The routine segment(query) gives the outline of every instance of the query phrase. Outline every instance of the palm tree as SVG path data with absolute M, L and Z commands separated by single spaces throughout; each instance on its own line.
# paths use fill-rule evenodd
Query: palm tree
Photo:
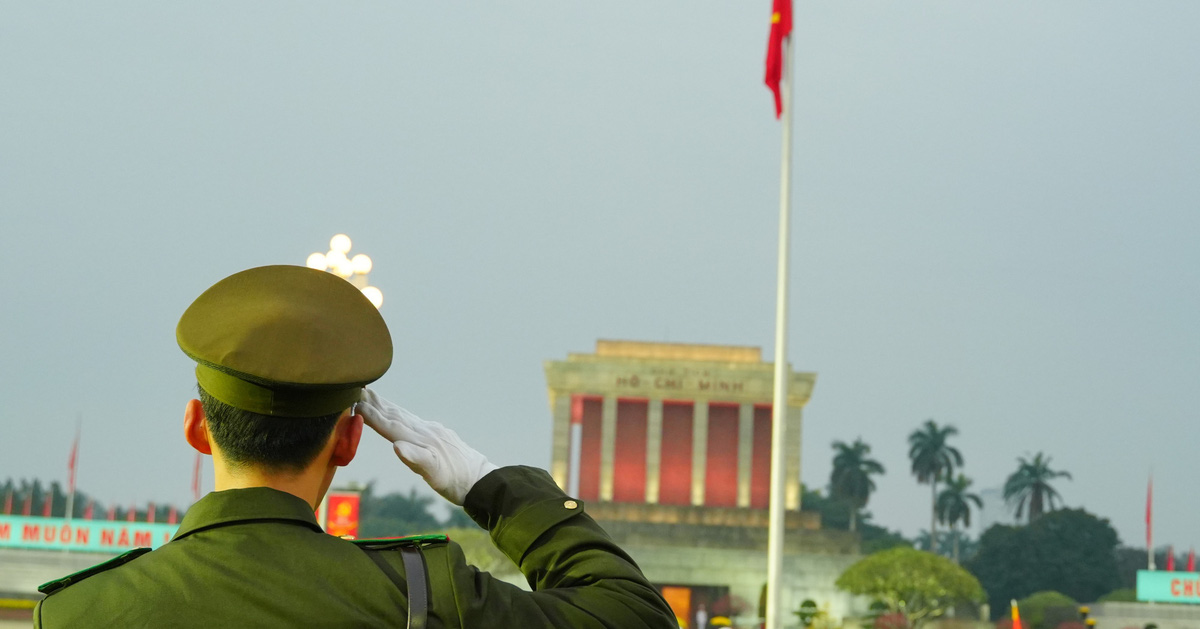
M 832 497 L 845 501 L 850 507 L 850 531 L 856 531 L 856 518 L 858 510 L 866 506 L 870 495 L 876 487 L 870 475 L 884 473 L 884 467 L 878 462 L 868 457 L 871 449 L 859 436 L 851 446 L 841 441 L 835 441 L 832 446 L 836 453 L 833 460 L 833 467 L 830 480 L 830 492 Z
M 1038 452 L 1030 461 L 1022 457 L 1018 457 L 1018 469 L 1006 480 L 1003 491 L 1004 498 L 1009 505 L 1016 508 L 1016 516 L 1019 520 L 1027 510 L 1028 522 L 1032 523 L 1046 511 L 1057 509 L 1056 502 L 1061 503 L 1061 497 L 1049 482 L 1061 477 L 1071 480 L 1071 476 L 1068 472 L 1051 470 L 1049 466 L 1051 458 L 1043 456 L 1043 452 Z
M 910 447 L 909 455 L 912 462 L 912 470 L 919 483 L 929 483 L 931 487 L 931 525 L 930 529 L 931 539 L 936 539 L 937 503 L 937 484 L 940 479 L 951 477 L 955 468 L 963 466 L 963 457 L 957 449 L 947 444 L 948 438 L 957 434 L 957 429 L 951 425 L 940 427 L 930 418 L 920 428 L 908 436 Z
M 938 496 L 936 503 L 936 509 L 939 521 L 949 525 L 952 533 L 953 543 L 953 559 L 955 563 L 959 563 L 959 530 L 958 523 L 962 523 L 963 528 L 971 526 L 971 502 L 977 509 L 982 509 L 982 499 L 977 495 L 968 491 L 972 481 L 960 473 L 957 477 L 948 481 L 946 487 Z

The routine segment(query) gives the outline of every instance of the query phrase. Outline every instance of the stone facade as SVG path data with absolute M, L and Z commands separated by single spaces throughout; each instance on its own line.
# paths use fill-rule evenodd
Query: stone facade
M 687 611 L 676 608 L 684 627 L 691 626 L 701 603 L 707 613 L 733 613 L 738 626 L 755 626 L 760 595 L 766 582 L 769 466 L 773 424 L 773 363 L 762 362 L 760 348 L 600 340 L 594 354 L 569 354 L 565 361 L 546 361 L 545 368 L 552 419 L 553 447 L 551 473 L 560 486 L 586 500 L 588 512 L 633 556 L 654 584 L 687 592 Z M 833 581 L 860 556 L 857 536 L 844 531 L 821 530 L 819 514 L 800 511 L 802 409 L 812 395 L 816 374 L 790 371 L 784 442 L 785 459 L 784 610 L 796 610 L 805 599 L 812 599 L 832 619 L 852 615 L 854 599 L 836 589 Z

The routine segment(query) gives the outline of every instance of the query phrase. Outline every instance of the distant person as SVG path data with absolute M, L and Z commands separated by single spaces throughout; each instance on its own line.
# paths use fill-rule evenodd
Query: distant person
M 382 317 L 358 290 L 340 277 L 303 267 L 273 266 L 242 271 L 211 286 L 185 311 L 177 327 L 178 344 L 195 362 L 200 397 L 187 403 L 183 423 L 185 440 L 196 450 L 213 456 L 216 489 L 189 509 L 174 539 L 157 550 L 139 549 L 83 572 L 46 584 L 34 616 L 35 627 L 390 627 L 604 628 L 676 627 L 672 611 L 631 560 L 585 512 L 581 502 L 567 497 L 544 471 L 527 467 L 498 468 L 447 428 L 421 419 L 363 388 L 383 375 L 392 362 L 392 340 Z M 440 494 L 466 511 L 527 576 L 532 592 L 501 582 L 467 564 L 461 547 L 438 535 L 400 540 L 352 542 L 324 534 L 313 515 L 339 467 L 349 464 L 357 452 L 364 422 L 391 443 L 398 457 Z

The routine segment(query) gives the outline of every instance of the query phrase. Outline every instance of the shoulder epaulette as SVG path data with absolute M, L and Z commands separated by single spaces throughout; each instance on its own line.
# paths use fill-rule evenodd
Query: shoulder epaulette
M 152 550 L 150 548 L 136 548 L 96 565 L 55 580 L 50 581 L 41 585 L 36 589 L 43 594 L 49 595 L 61 589 L 99 573 L 121 566 Z
M 422 547 L 446 543 L 450 540 L 447 535 L 433 534 L 416 535 L 392 538 L 374 538 L 349 540 L 354 544 L 370 550 L 386 550 L 403 548 Z

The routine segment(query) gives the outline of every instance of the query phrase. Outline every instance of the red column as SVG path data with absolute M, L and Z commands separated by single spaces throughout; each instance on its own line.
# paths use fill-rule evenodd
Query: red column
M 752 450 L 751 485 L 750 507 L 764 509 L 769 508 L 770 473 L 772 429 L 772 410 L 770 405 L 755 405 L 754 412 Z
M 663 415 L 660 466 L 659 503 L 671 505 L 689 505 L 691 501 L 693 426 L 694 405 L 689 402 L 677 402 L 663 401 Z
M 737 507 L 739 409 L 737 404 L 711 403 L 709 407 L 707 449 L 705 477 L 705 505 L 715 507 Z
M 617 406 L 616 430 L 614 454 L 613 489 L 613 502 L 645 503 L 648 400 L 642 399 L 618 399 Z
M 601 442 L 602 398 L 598 397 L 583 397 L 580 422 L 581 426 L 579 465 L 579 484 L 578 488 L 579 498 L 586 500 L 598 500 L 599 494 Z

